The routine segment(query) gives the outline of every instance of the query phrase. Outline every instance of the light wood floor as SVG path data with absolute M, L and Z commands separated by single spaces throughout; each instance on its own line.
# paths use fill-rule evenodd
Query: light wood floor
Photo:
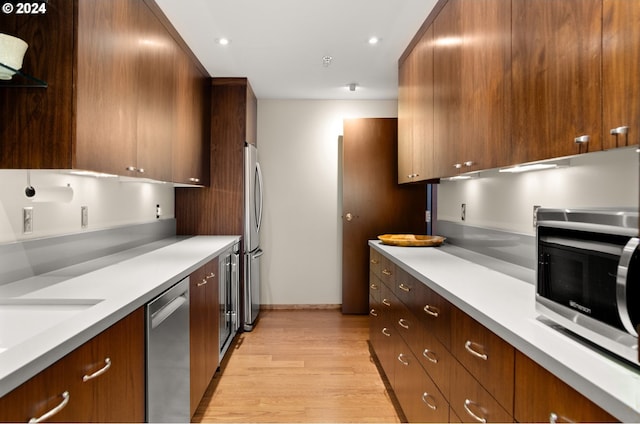
M 368 344 L 368 317 L 345 315 L 336 310 L 295 311 L 270 310 L 262 311 L 260 320 L 254 331 L 240 334 L 236 347 L 231 348 L 222 373 L 217 373 L 193 418 L 197 422 L 400 422 L 384 384 L 369 353 Z

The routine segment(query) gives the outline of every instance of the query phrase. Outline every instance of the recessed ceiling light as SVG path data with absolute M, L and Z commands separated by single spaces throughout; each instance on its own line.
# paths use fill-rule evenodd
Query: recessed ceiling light
M 349 90 L 350 91 L 354 92 L 358 86 L 358 84 L 354 82 L 354 83 L 347 84 L 349 85 L 347 86 Z
M 230 42 L 231 41 L 227 38 L 225 38 L 223 37 L 216 40 L 219 45 L 228 45 Z
M 325 67 L 328 67 L 331 63 L 333 59 L 332 56 L 326 55 L 322 58 L 324 68 Z
M 375 45 L 379 43 L 381 40 L 381 39 L 375 36 L 373 36 L 368 39 L 368 43 L 371 45 Z

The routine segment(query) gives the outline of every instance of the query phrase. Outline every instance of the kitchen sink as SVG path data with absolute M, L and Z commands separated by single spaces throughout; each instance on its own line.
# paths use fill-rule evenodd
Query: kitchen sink
M 0 353 L 20 343 L 46 331 L 52 327 L 101 302 L 103 300 L 89 299 L 37 299 L 12 298 L 8 299 L 0 299 Z

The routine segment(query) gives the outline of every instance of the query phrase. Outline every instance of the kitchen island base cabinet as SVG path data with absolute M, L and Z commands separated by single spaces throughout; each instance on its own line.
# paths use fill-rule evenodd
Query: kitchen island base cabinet
M 0 399 L 0 422 L 27 422 L 33 418 L 40 418 L 51 411 L 60 410 L 46 420 L 53 422 L 145 422 L 145 385 L 144 308 L 140 308 L 76 349 Z

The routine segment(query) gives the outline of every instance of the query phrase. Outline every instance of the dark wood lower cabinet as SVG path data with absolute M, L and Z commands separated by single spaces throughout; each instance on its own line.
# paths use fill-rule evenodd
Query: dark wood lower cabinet
M 48 420 L 52 422 L 145 422 L 145 387 L 144 308 L 140 308 L 64 357 L 0 399 L 0 422 L 26 422 L 34 418 L 38 418 L 60 405 L 66 405 Z M 95 374 L 99 370 L 107 368 L 103 374 Z M 96 375 L 88 379 L 82 377 Z
M 617 422 L 616 419 L 549 372 L 520 352 L 516 352 L 515 367 L 516 371 L 515 388 L 515 418 L 520 422 Z
M 616 421 L 613 417 L 550 373 L 539 366 L 509 344 L 404 271 L 390 259 L 371 248 L 370 283 L 370 337 L 371 345 L 407 419 L 411 422 L 511 422 L 548 422 L 553 415 L 561 422 L 605 422 Z M 427 306 L 432 306 L 427 317 L 417 317 Z M 398 291 L 399 282 L 412 289 Z M 390 275 L 383 274 L 384 270 L 391 270 Z

